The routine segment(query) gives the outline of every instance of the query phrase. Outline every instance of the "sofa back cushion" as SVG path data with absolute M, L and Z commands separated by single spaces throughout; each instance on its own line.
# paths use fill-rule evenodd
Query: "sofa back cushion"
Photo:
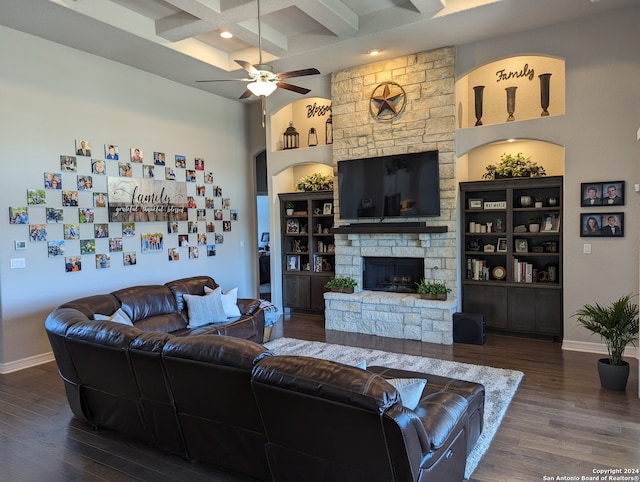
M 219 286 L 210 276 L 192 276 L 194 277 L 183 278 L 166 283 L 165 285 L 172 293 L 175 299 L 176 305 L 176 309 L 183 317 L 186 324 L 189 320 L 187 303 L 183 295 L 185 294 L 202 296 L 205 295 L 205 286 L 213 290 Z
M 260 480 L 271 480 L 264 452 L 266 439 L 262 423 L 251 387 L 251 370 L 256 360 L 272 355 L 263 345 L 228 336 L 208 335 L 195 335 L 187 337 L 176 337 L 165 344 L 162 357 L 175 401 L 189 455 L 195 459 L 247 473 Z
M 186 322 L 178 312 L 175 299 L 170 289 L 163 285 L 146 285 L 126 288 L 110 293 L 117 298 L 121 305 L 122 310 L 128 315 L 136 328 L 146 331 L 172 332 L 186 327 Z
M 402 477 L 398 474 L 411 473 L 403 437 L 394 437 L 394 442 L 399 442 L 398 453 L 403 455 L 397 460 L 392 456 L 387 441 L 387 412 L 405 408 L 401 405 L 397 391 L 379 376 L 361 369 L 329 361 L 306 357 L 276 356 L 259 361 L 253 371 L 252 384 L 267 436 L 267 456 L 275 480 L 299 480 L 305 474 L 314 474 L 304 480 L 363 480 L 379 482 L 393 480 L 417 480 L 417 477 Z M 286 420 L 283 424 L 283 413 Z
M 60 308 L 73 308 L 79 310 L 86 316 L 91 319 L 93 319 L 95 314 L 101 314 L 107 316 L 109 316 L 116 312 L 120 307 L 120 303 L 116 297 L 110 294 L 99 294 L 85 297 L 70 301 L 60 305 Z

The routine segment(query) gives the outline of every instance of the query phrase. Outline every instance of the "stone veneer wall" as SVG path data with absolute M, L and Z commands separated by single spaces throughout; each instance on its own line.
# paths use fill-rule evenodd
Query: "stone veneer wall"
M 425 257 L 425 278 L 445 280 L 455 294 L 458 272 L 456 257 L 456 230 L 457 189 L 454 147 L 455 123 L 455 48 L 447 47 L 353 68 L 332 74 L 332 108 L 334 133 L 333 154 L 334 165 L 343 160 L 438 149 L 440 168 L 441 216 L 436 218 L 426 218 L 426 225 L 447 226 L 448 232 L 440 234 L 340 234 L 335 236 L 336 252 L 335 275 L 348 275 L 358 279 L 358 287 L 362 286 L 361 256 Z M 325 320 L 326 328 L 445 343 L 452 343 L 451 315 L 455 302 L 430 302 L 426 304 L 415 295 L 402 295 L 373 292 L 360 293 L 358 288 L 349 303 L 349 295 L 326 294 Z M 376 86 L 385 81 L 393 81 L 402 86 L 406 93 L 406 106 L 403 112 L 391 121 L 378 121 L 370 115 L 370 96 Z M 390 316 L 381 314 L 385 312 L 406 311 L 408 328 L 383 328 L 379 321 Z M 347 224 L 339 219 L 339 202 L 337 188 L 335 198 L 336 225 Z M 425 221 L 424 217 L 403 221 Z M 363 307 L 361 303 L 372 303 L 370 307 Z

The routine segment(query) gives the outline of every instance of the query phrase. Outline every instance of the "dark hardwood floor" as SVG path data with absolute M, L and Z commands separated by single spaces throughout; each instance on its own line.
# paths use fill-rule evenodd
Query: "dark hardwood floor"
M 525 376 L 490 447 L 472 477 L 474 481 L 543 481 L 545 477 L 572 476 L 593 476 L 597 469 L 640 469 L 640 401 L 638 397 L 638 360 L 630 359 L 631 375 L 626 392 L 610 392 L 600 388 L 596 370 L 598 355 L 563 351 L 558 343 L 489 334 L 484 346 L 456 344 L 447 346 L 329 331 L 324 330 L 322 317 L 296 314 L 288 317 L 274 327 L 273 337 L 284 336 L 342 344 L 520 370 Z M 251 480 L 245 477 L 166 455 L 150 447 L 110 431 L 94 431 L 72 417 L 54 362 L 0 376 L 0 481 L 112 481 L 143 480 L 218 481 L 241 482 Z

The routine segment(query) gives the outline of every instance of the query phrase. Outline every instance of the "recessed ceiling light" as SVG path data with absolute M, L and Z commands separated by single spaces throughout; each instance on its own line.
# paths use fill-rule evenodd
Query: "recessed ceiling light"
M 507 142 L 515 142 L 516 139 L 512 138 L 511 139 L 507 139 Z
M 379 55 L 382 51 L 382 49 L 370 49 L 368 52 L 369 55 L 374 56 Z
M 231 32 L 227 31 L 222 31 L 220 34 L 221 37 L 227 39 L 229 39 L 233 37 L 233 35 Z

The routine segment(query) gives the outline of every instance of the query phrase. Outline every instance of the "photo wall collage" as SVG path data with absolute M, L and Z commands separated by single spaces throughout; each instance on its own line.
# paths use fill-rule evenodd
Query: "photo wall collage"
M 95 149 L 89 141 L 78 138 L 75 142 L 75 155 L 59 155 L 59 161 L 43 174 L 43 185 L 27 188 L 25 205 L 9 207 L 9 223 L 25 226 L 24 237 L 15 238 L 15 250 L 27 249 L 27 242 L 41 243 L 49 256 L 64 259 L 64 271 L 69 272 L 82 271 L 83 260 L 98 269 L 110 268 L 116 262 L 124 266 L 136 266 L 138 255 L 164 253 L 171 262 L 183 259 L 198 259 L 201 255 L 216 256 L 218 245 L 224 243 L 224 234 L 232 231 L 232 223 L 239 220 L 239 211 L 232 208 L 231 199 L 223 196 L 222 186 L 214 184 L 214 172 L 205 170 L 205 160 L 199 156 L 189 160 L 185 155 L 176 155 L 169 161 L 164 152 L 154 151 L 147 157 L 141 147 L 131 147 L 125 156 L 117 144 L 105 143 L 103 149 Z M 109 185 L 106 176 L 144 179 L 186 183 L 187 189 L 177 190 L 187 192 L 185 220 L 168 220 L 164 230 L 146 230 L 144 222 L 109 222 Z M 133 245 L 126 238 L 140 238 L 135 249 L 124 249 Z

